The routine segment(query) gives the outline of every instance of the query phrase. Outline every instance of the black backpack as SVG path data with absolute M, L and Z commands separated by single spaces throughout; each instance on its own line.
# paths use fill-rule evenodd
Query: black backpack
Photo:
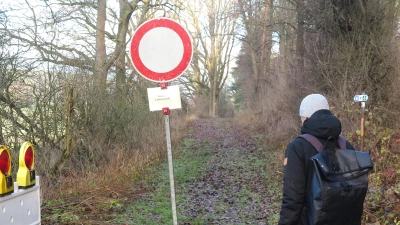
M 368 188 L 368 174 L 373 168 L 372 161 L 368 152 L 346 149 L 346 139 L 340 135 L 338 139 L 340 150 L 332 149 L 325 149 L 325 146 L 315 137 L 309 134 L 304 134 L 300 136 L 305 139 L 313 145 L 319 153 L 315 155 L 311 158 L 314 168 L 311 178 L 307 202 L 307 215 L 308 225 L 360 225 L 363 212 L 363 204 Z

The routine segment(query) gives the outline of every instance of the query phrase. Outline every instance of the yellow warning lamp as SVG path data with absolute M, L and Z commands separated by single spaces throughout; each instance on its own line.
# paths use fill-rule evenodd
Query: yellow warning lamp
M 6 146 L 2 145 L 0 145 L 0 196 L 3 196 L 12 193 L 14 189 L 13 180 L 11 176 L 11 157 L 9 152 Z
M 19 160 L 19 168 L 17 174 L 17 182 L 19 187 L 22 188 L 28 188 L 35 185 L 36 181 L 35 175 L 34 164 L 34 150 L 33 145 L 29 142 L 24 142 L 20 149 Z

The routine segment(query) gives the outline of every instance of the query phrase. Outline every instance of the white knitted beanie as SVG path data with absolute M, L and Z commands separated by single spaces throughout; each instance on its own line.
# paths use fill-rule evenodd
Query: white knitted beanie
M 322 109 L 326 109 L 329 110 L 329 104 L 327 100 L 323 95 L 319 94 L 310 94 L 303 99 L 300 105 L 300 107 L 299 112 L 300 116 L 309 118 L 315 112 Z

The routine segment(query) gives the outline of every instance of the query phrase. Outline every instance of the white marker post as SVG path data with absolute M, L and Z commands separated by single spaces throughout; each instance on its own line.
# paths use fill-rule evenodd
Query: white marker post
M 361 152 L 364 148 L 364 127 L 365 121 L 364 117 L 365 111 L 365 103 L 368 99 L 368 95 L 366 95 L 363 91 L 362 95 L 355 95 L 354 97 L 354 101 L 357 102 L 361 102 L 361 107 L 362 109 L 361 114 L 362 112 L 361 123 Z
M 129 46 L 131 60 L 136 71 L 145 78 L 152 81 L 160 83 L 160 87 L 147 89 L 148 94 L 150 111 L 154 111 L 161 110 L 164 116 L 166 133 L 171 195 L 171 199 L 173 218 L 173 225 L 177 225 L 178 223 L 175 196 L 175 191 L 173 165 L 169 117 L 170 109 L 181 109 L 181 102 L 179 86 L 171 86 L 168 88 L 168 82 L 178 78 L 187 68 L 190 64 L 193 53 L 192 41 L 188 32 L 178 23 L 173 20 L 166 18 L 157 18 L 148 21 L 139 26 L 132 37 Z

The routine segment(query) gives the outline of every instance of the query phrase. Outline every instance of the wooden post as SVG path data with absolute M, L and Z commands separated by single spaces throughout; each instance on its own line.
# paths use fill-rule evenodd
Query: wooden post
M 66 113 L 65 137 L 65 145 L 63 153 L 54 165 L 52 169 L 52 174 L 53 176 L 59 174 L 72 153 L 72 151 L 75 145 L 75 142 L 72 136 L 71 131 L 71 114 L 73 106 L 73 88 L 68 89 L 68 93 L 66 107 L 67 112 Z

